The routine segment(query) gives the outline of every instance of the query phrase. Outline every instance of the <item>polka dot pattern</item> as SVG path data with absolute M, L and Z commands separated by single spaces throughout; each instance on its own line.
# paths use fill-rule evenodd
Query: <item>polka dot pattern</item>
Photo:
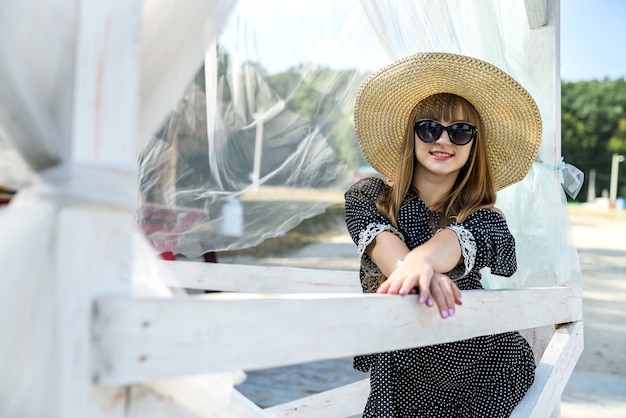
M 502 334 L 484 336 L 445 344 L 359 356 L 354 359 L 354 367 L 358 370 L 370 373 L 371 390 L 363 416 L 380 418 L 439 417 L 507 417 L 522 398 L 534 380 L 535 363 L 531 348 L 523 337 L 516 331 Z M 439 215 L 431 210 L 412 192 L 407 193 L 398 215 L 398 229 L 394 228 L 387 219 L 376 210 L 375 200 L 388 186 L 379 178 L 367 178 L 359 181 L 346 192 L 345 210 L 347 227 L 358 248 L 365 248 L 375 236 L 360 233 L 371 229 L 374 224 L 377 231 L 389 230 L 400 235 L 411 250 L 424 243 L 439 229 Z M 488 266 L 495 275 L 511 276 L 516 270 L 515 244 L 504 219 L 493 210 L 478 210 L 462 223 L 448 226 L 456 232 L 462 246 L 464 257 L 474 257 L 473 261 L 463 260 L 449 273 L 461 290 L 482 289 L 479 270 Z M 365 292 L 373 292 L 385 278 L 369 257 L 362 252 L 360 276 Z

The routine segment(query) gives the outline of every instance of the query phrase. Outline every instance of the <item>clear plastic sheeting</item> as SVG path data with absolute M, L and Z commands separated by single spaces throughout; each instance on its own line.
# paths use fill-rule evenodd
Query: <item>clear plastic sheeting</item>
M 203 253 L 252 247 L 267 238 L 282 235 L 304 219 L 323 212 L 327 206 L 343 201 L 343 193 L 363 164 L 353 130 L 352 113 L 356 90 L 369 71 L 359 67 L 359 57 L 370 53 L 364 50 L 365 39 L 376 40 L 358 2 L 306 1 L 294 3 L 270 2 L 274 7 L 270 9 L 267 3 L 242 0 L 216 43 L 207 53 L 205 64 L 140 157 L 140 193 L 142 201 L 138 217 L 144 231 L 159 251 L 199 258 Z M 355 57 L 353 61 L 344 61 L 347 55 Z
M 516 240 L 516 253 L 519 270 L 510 278 L 493 275 L 486 269 L 483 273 L 482 284 L 488 288 L 536 287 L 555 285 L 581 286 L 583 278 L 576 249 L 573 243 L 571 224 L 566 209 L 566 199 L 565 194 L 558 181 L 560 176 L 556 169 L 539 162 L 535 162 L 526 178 L 522 181 L 500 191 L 496 206 L 505 213 L 511 231 Z

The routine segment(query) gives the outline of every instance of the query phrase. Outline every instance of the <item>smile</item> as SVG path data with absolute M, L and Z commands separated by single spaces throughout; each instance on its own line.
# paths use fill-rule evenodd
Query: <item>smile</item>
M 445 158 L 452 157 L 452 154 L 444 152 L 435 151 L 431 151 L 430 154 L 435 157 Z

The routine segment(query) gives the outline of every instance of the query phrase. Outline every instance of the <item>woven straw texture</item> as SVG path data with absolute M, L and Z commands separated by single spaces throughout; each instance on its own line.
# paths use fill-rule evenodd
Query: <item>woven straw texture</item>
M 482 125 L 481 136 L 486 142 L 497 191 L 525 178 L 538 153 L 542 132 L 542 121 L 536 103 L 527 91 L 510 76 L 492 64 L 470 57 L 446 53 L 420 53 L 399 60 L 376 72 L 363 83 L 356 97 L 354 120 L 356 135 L 364 158 L 376 170 L 391 181 L 395 176 L 405 132 L 411 112 L 415 105 L 426 97 L 439 93 L 451 93 L 467 99 L 478 111 Z

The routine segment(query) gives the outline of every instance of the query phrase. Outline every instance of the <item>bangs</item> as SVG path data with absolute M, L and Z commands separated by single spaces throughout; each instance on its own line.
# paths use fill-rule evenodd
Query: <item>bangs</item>
M 453 94 L 445 93 L 431 95 L 416 105 L 415 120 L 422 119 L 434 119 L 434 120 L 451 122 L 460 120 L 469 122 L 478 127 L 480 122 L 478 114 L 474 108 L 468 101 L 461 97 Z

